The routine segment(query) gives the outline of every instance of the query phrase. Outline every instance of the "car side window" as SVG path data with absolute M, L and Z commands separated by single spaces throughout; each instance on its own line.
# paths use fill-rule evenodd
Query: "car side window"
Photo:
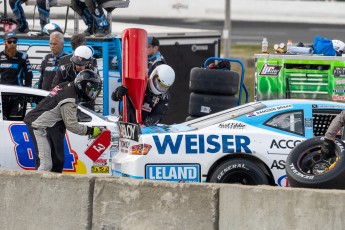
M 29 95 L 20 94 L 6 93 L 2 93 L 1 97 L 2 107 L 3 120 L 14 121 L 23 121 L 24 117 L 25 117 L 26 113 L 36 106 L 36 104 L 40 102 L 44 97 L 43 96 Z
M 77 111 L 78 122 L 90 122 L 92 121 L 92 117 L 87 114 L 83 112 L 79 109 Z
M 279 114 L 273 117 L 264 124 L 268 126 L 269 126 L 289 132 L 296 133 L 302 135 L 304 135 L 304 117 L 303 112 L 304 111 L 300 110 L 299 111 L 295 111 L 284 113 Z

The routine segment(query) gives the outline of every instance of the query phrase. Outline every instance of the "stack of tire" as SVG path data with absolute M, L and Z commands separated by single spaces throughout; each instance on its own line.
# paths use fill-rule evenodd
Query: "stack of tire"
M 200 68 L 196 67 L 191 70 L 190 77 L 189 88 L 191 92 L 189 102 L 189 116 L 185 119 L 187 121 L 224 110 L 230 108 L 237 106 L 239 99 L 236 95 L 238 93 L 240 81 L 240 77 L 238 73 L 230 70 L 218 69 L 214 69 Z

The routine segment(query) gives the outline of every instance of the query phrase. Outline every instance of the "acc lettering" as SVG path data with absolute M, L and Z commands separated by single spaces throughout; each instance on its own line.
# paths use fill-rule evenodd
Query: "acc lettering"
M 275 168 L 280 169 L 285 169 L 285 161 L 283 160 L 278 160 L 280 161 L 274 160 L 271 166 L 271 169 Z
M 301 143 L 301 140 L 278 140 L 280 141 L 273 140 L 270 147 L 272 149 L 274 147 L 279 148 L 277 149 L 283 148 L 281 149 L 285 149 L 287 148 L 292 149 L 300 143 Z
M 178 134 L 173 141 L 172 136 L 168 135 L 164 136 L 162 141 L 157 135 L 153 135 L 153 137 L 157 150 L 159 154 L 165 154 L 169 149 L 172 154 L 176 154 L 180 151 L 181 143 L 184 143 L 185 148 L 182 152 L 189 154 L 194 154 L 217 153 L 239 153 L 243 152 L 248 153 L 252 153 L 249 147 L 250 140 L 247 136 L 237 135 L 211 135 L 207 136 L 200 134 L 201 135 L 193 134 L 188 135 Z

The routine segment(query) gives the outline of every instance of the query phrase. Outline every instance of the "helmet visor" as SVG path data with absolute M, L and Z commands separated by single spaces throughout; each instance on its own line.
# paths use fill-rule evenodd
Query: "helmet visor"
M 89 59 L 85 59 L 81 57 L 75 56 L 74 55 L 71 57 L 71 61 L 75 64 L 81 66 L 85 66 L 89 64 L 90 62 L 90 60 Z
M 86 96 L 92 100 L 96 99 L 97 97 L 100 92 L 101 88 L 101 83 L 97 82 L 87 82 L 85 88 L 85 92 Z
M 152 82 L 153 80 L 153 84 L 157 91 L 158 90 L 160 92 L 164 93 L 168 90 L 169 86 L 165 85 L 160 79 L 158 75 L 157 74 L 153 77 Z

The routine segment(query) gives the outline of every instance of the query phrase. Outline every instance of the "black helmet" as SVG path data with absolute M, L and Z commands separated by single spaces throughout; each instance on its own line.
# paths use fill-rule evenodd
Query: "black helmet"
M 96 99 L 97 97 L 100 93 L 102 86 L 102 82 L 100 76 L 95 72 L 89 69 L 87 69 L 80 72 L 79 73 L 76 77 L 74 81 L 75 86 L 78 94 L 85 102 L 89 102 Z

